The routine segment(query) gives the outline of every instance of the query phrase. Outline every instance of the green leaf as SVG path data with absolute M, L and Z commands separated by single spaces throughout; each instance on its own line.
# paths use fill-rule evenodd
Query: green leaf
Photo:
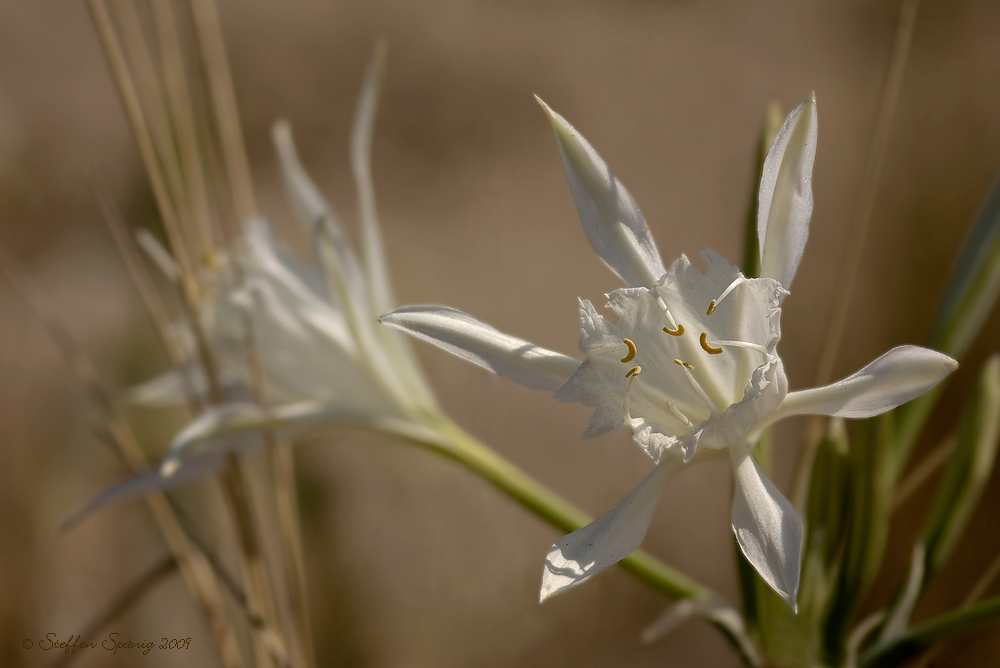
M 757 224 L 759 185 L 762 175 L 764 162 L 769 149 L 781 127 L 784 117 L 780 106 L 775 100 L 769 103 L 759 137 L 758 149 L 755 160 L 754 180 L 752 184 L 750 201 L 747 215 L 745 233 L 744 260 L 742 266 L 742 272 L 746 277 L 753 278 L 759 275 L 760 256 Z
M 1000 354 L 995 354 L 983 365 L 975 391 L 966 406 L 961 423 L 956 448 L 951 455 L 923 532 L 923 540 L 927 547 L 926 553 L 925 582 L 947 560 L 965 529 L 984 491 L 995 464 L 1000 436 Z
M 938 642 L 949 639 L 984 625 L 1000 621 L 1000 597 L 995 597 L 974 605 L 936 617 L 921 624 L 887 642 L 879 643 L 862 654 L 859 664 L 862 668 L 886 668 L 903 665 L 907 661 L 917 656 Z
M 954 266 L 928 342 L 929 347 L 939 350 L 961 361 L 1000 296 L 1000 177 L 993 184 Z M 902 468 L 946 384 L 942 382 L 936 387 L 900 409 L 898 424 L 897 463 Z
M 826 662 L 832 665 L 840 665 L 843 661 L 847 637 L 854 622 L 858 606 L 871 585 L 880 567 L 888 534 L 889 517 L 895 480 L 894 460 L 890 446 L 894 435 L 892 412 L 860 423 L 856 441 L 850 447 L 847 513 L 848 523 L 846 529 L 842 556 L 823 627 L 823 652 Z
M 956 358 L 961 358 L 973 341 L 1000 294 L 1000 178 L 993 185 L 978 214 L 977 219 L 966 241 L 954 267 L 931 334 L 929 345 Z
M 995 354 L 984 364 L 974 391 L 966 404 L 960 424 L 956 445 L 949 456 L 948 463 L 921 534 L 913 549 L 909 572 L 900 591 L 896 596 L 881 637 L 885 641 L 904 632 L 923 588 L 933 575 L 944 565 L 964 531 L 987 485 L 995 464 L 1000 436 L 1000 354 Z

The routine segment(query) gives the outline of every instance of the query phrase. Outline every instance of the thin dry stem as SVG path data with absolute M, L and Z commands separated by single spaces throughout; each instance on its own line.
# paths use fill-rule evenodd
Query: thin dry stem
M 891 506 L 891 512 L 897 511 L 919 487 L 923 484 L 939 469 L 946 463 L 957 442 L 957 437 L 953 433 L 943 441 L 918 465 L 904 478 L 897 488 Z
M 182 289 L 185 312 L 196 341 L 200 359 L 207 377 L 213 401 L 221 401 L 217 369 L 209 348 L 198 310 L 199 290 L 191 262 L 185 247 L 184 239 L 166 189 L 146 120 L 120 44 L 115 33 L 107 8 L 102 0 L 88 0 L 88 4 L 116 82 L 120 94 L 142 155 L 171 248 L 182 274 Z
M 172 123 L 166 112 L 167 105 L 157 68 L 154 62 L 137 12 L 131 0 L 116 0 L 114 6 L 127 55 L 126 63 L 134 73 L 133 77 L 140 102 L 145 101 L 140 110 L 147 121 L 160 165 L 176 211 L 179 223 L 186 233 L 182 235 L 187 253 L 195 262 L 199 256 L 195 228 L 185 191 L 183 178 L 177 155 Z
M 134 473 L 149 469 L 149 464 L 128 424 L 120 414 L 93 364 L 49 306 L 43 294 L 16 260 L 0 248 L 0 271 L 53 339 L 74 373 L 105 417 L 108 431 L 127 465 Z M 237 642 L 228 622 L 223 599 L 213 572 L 204 555 L 195 548 L 182 528 L 164 492 L 152 491 L 144 497 L 190 589 L 205 611 L 220 651 L 223 664 L 228 668 L 237 668 L 243 665 Z
M 165 306 L 145 266 L 142 261 L 117 207 L 103 182 L 98 181 L 93 190 L 104 222 L 111 236 L 150 317 L 173 366 L 178 369 L 184 362 L 184 357 L 171 333 L 170 319 Z
M 203 257 L 214 258 L 215 250 L 211 214 L 201 161 L 192 103 L 181 44 L 170 0 L 154 0 L 151 4 L 158 43 L 164 70 L 171 115 L 178 134 L 181 161 L 186 179 L 185 183 L 195 227 Z
M 205 66 L 212 102 L 223 151 L 223 156 L 238 219 L 243 220 L 257 216 L 257 211 L 248 159 L 242 137 L 242 130 L 237 108 L 234 89 L 217 10 L 215 3 L 190 0 L 189 3 L 202 56 Z
M 844 264 L 843 279 L 838 290 L 820 357 L 815 385 L 822 386 L 830 381 L 843 335 L 867 238 L 884 162 L 890 130 L 912 40 L 920 0 L 902 0 L 888 71 L 883 84 L 875 130 L 866 163 L 862 186 L 862 191 L 851 232 L 848 250 Z M 812 467 L 823 428 L 824 418 L 810 418 L 807 422 L 802 448 L 792 488 L 793 505 L 801 512 L 804 506 Z
M 87 638 L 96 636 L 112 622 L 138 602 L 158 584 L 177 570 L 177 561 L 172 555 L 168 555 L 144 573 L 115 598 L 106 609 L 85 625 L 78 637 Z M 48 668 L 64 668 L 79 656 L 74 653 L 64 652 L 62 656 L 52 663 Z
M 862 185 L 862 192 L 851 233 L 848 253 L 844 263 L 843 280 L 840 286 L 818 366 L 816 385 L 826 385 L 831 379 L 834 365 L 844 332 L 865 247 L 883 169 L 891 126 L 907 61 L 915 25 L 920 0 L 903 0 L 886 78 L 883 87 L 874 135 L 867 160 Z

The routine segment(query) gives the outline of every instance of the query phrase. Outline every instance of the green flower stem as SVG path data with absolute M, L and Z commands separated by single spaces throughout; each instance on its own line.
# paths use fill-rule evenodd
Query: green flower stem
M 900 665 L 918 655 L 936 643 L 951 638 L 989 623 L 1000 621 L 1000 597 L 995 597 L 980 603 L 942 615 L 923 623 L 888 641 L 874 646 L 863 654 L 859 663 L 862 668 L 882 668 Z
M 534 514 L 560 530 L 569 533 L 590 524 L 592 518 L 518 468 L 487 446 L 442 416 L 427 416 L 426 427 L 407 423 L 380 423 L 377 428 L 413 444 L 428 448 L 457 462 L 507 495 Z M 693 599 L 718 601 L 727 606 L 723 598 L 706 586 L 681 573 L 644 551 L 639 550 L 617 563 L 621 568 L 652 589 L 672 599 Z M 741 623 L 735 623 L 724 616 L 708 619 L 724 636 L 747 666 L 759 666 L 757 651 Z
M 588 515 L 534 479 L 453 423 L 439 419 L 435 421 L 434 429 L 442 438 L 433 438 L 433 432 L 408 433 L 405 429 L 394 430 L 396 435 L 416 444 L 429 448 L 455 461 L 485 480 L 540 518 L 567 534 L 588 525 L 592 520 Z M 619 562 L 620 566 L 641 582 L 672 599 L 722 599 L 715 592 L 641 550 Z

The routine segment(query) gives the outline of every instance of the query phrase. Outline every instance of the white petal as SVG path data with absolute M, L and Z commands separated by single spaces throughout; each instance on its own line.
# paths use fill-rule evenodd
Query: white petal
M 668 450 L 663 460 L 643 482 L 622 502 L 598 520 L 566 536 L 552 546 L 546 558 L 540 594 L 540 601 L 576 585 L 624 558 L 639 548 L 645 536 L 662 492 L 669 481 L 677 471 L 681 457 Z
M 172 256 L 148 230 L 141 228 L 136 230 L 135 235 L 136 242 L 169 281 L 175 284 L 179 283 L 180 277 L 180 270 Z
M 385 43 L 380 41 L 376 46 L 374 57 L 366 69 L 353 123 L 350 148 L 351 166 L 358 193 L 358 203 L 365 274 L 368 282 L 368 293 L 370 312 L 376 315 L 391 311 L 395 304 L 379 221 L 376 210 L 374 186 L 371 169 L 372 142 L 380 87 L 385 72 L 386 50 Z M 374 335 L 382 342 L 396 370 L 405 382 L 431 406 L 435 403 L 430 386 L 405 337 L 389 328 L 377 327 Z
M 189 365 L 184 372 L 176 370 L 171 370 L 150 379 L 128 389 L 124 396 L 126 401 L 137 404 L 156 407 L 163 407 L 184 405 L 191 395 L 199 397 L 206 395 L 207 384 L 200 365 Z
M 293 139 L 290 124 L 282 119 L 273 126 L 272 135 L 289 198 L 293 204 L 301 223 L 314 241 L 316 253 L 336 288 L 345 308 L 367 321 L 369 312 L 364 278 L 356 258 L 343 232 L 342 227 L 332 208 L 322 195 L 300 162 Z
M 133 475 L 116 483 L 75 510 L 63 522 L 60 530 L 66 531 L 94 511 L 112 503 L 136 497 L 151 491 L 171 489 L 186 483 L 194 481 L 221 471 L 225 466 L 226 458 L 223 452 L 212 451 L 196 455 L 184 460 L 174 474 L 165 479 L 156 468 Z
M 234 422 L 262 417 L 263 413 L 257 405 L 249 403 L 232 403 L 206 409 L 173 438 L 167 456 L 161 464 L 159 470 L 162 477 L 170 477 L 179 472 L 182 466 L 182 459 L 189 449 L 196 444 L 214 437 L 222 427 Z
M 776 417 L 800 414 L 816 414 L 850 418 L 866 418 L 888 411 L 928 391 L 949 374 L 958 368 L 958 363 L 947 355 L 922 347 L 907 345 L 892 349 L 856 373 L 829 386 L 788 393 Z
M 791 504 L 759 469 L 750 454 L 749 446 L 733 446 L 729 449 L 734 472 L 734 496 L 732 510 L 732 528 L 742 552 L 764 581 L 796 611 L 801 562 L 802 525 Z
M 329 403 L 313 401 L 300 401 L 265 410 L 252 403 L 235 402 L 207 409 L 173 438 L 166 458 L 160 464 L 160 475 L 167 477 L 177 474 L 196 447 L 201 446 L 203 452 L 215 452 L 246 451 L 263 442 L 259 435 L 265 429 L 273 429 L 283 441 L 299 435 L 303 428 L 315 425 L 337 425 L 381 429 L 396 422 L 391 416 L 384 417 L 346 407 L 341 402 Z
M 372 311 L 377 314 L 391 310 L 394 304 L 384 251 L 381 232 L 376 213 L 373 181 L 371 173 L 371 149 L 379 92 L 385 69 L 386 52 L 384 43 L 378 43 L 374 57 L 367 67 L 357 105 L 351 134 L 350 155 L 352 172 L 358 189 L 360 223 L 366 275 L 369 282 Z
M 536 96 L 537 100 L 550 117 L 570 185 L 584 229 L 592 246 L 604 262 L 628 285 L 634 287 L 643 286 L 651 288 L 665 272 L 658 250 L 639 209 L 631 195 L 589 143 L 570 125 Z
M 380 318 L 382 323 L 433 344 L 455 355 L 528 387 L 554 391 L 566 383 L 580 365 L 579 360 L 538 346 L 524 340 L 505 334 L 465 313 L 446 306 L 419 305 L 403 307 Z
M 808 235 L 809 222 L 813 207 L 812 176 L 817 144 L 817 119 L 815 95 L 811 94 L 810 98 L 797 107 L 788 117 L 776 136 L 764 163 L 759 191 L 758 232 L 761 261 L 760 276 L 777 279 L 787 290 L 791 284 L 802 256 Z

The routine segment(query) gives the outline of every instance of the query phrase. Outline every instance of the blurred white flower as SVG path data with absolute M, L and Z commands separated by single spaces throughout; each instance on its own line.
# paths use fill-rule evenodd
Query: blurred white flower
M 370 160 L 373 127 L 385 54 L 381 48 L 365 74 L 352 133 L 351 164 L 357 188 L 364 262 L 358 260 L 344 236 L 339 220 L 299 162 L 287 122 L 276 123 L 273 135 L 285 184 L 297 218 L 311 239 L 318 266 L 301 261 L 276 238 L 265 220 L 243 220 L 242 233 L 214 276 L 207 276 L 201 312 L 224 401 L 211 406 L 207 376 L 187 323 L 177 322 L 172 333 L 189 360 L 181 366 L 130 390 L 131 401 L 149 405 L 185 405 L 191 394 L 208 407 L 176 436 L 160 468 L 122 481 L 76 511 L 70 522 L 107 503 L 155 488 L 186 482 L 222 469 L 227 451 L 249 451 L 262 444 L 259 426 L 279 427 L 284 433 L 310 424 L 340 422 L 370 425 L 386 420 L 419 424 L 427 414 L 437 414 L 436 401 L 405 336 L 377 324 L 376 316 L 393 308 L 391 285 L 375 209 Z M 268 389 L 270 408 L 259 407 L 253 395 L 248 353 L 248 321 Z M 170 280 L 178 280 L 170 255 L 147 233 L 138 240 Z
M 543 575 L 541 600 L 575 585 L 639 549 L 665 485 L 684 463 L 728 452 L 735 483 L 731 525 L 743 553 L 765 581 L 795 609 L 799 582 L 802 527 L 791 505 L 756 465 L 750 451 L 765 426 L 792 414 L 816 414 L 856 418 L 878 415 L 928 390 L 958 366 L 947 355 L 914 346 L 897 347 L 848 378 L 825 387 L 790 393 L 777 346 L 780 336 L 780 304 L 786 296 L 804 250 L 812 207 L 811 180 L 817 133 L 815 97 L 811 97 L 788 116 L 766 157 L 759 193 L 758 230 L 762 278 L 748 278 L 714 251 L 705 250 L 706 272 L 702 275 L 683 255 L 666 270 L 636 202 L 587 141 L 561 117 L 539 100 L 551 120 L 584 229 L 596 253 L 629 287 L 608 294 L 608 304 L 618 321 L 607 321 L 587 300 L 581 300 L 581 347 L 587 359 L 581 362 L 504 334 L 462 312 L 442 306 L 406 306 L 382 317 L 382 322 L 531 387 L 552 390 L 560 400 L 581 402 L 596 409 L 585 436 L 593 436 L 625 424 L 643 449 L 658 465 L 630 496 L 598 520 L 558 541 L 549 551 Z

